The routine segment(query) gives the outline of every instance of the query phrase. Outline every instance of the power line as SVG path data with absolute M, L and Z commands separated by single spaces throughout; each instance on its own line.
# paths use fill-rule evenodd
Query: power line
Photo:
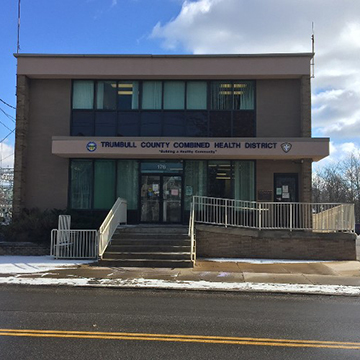
M 0 110 L 3 114 L 4 113 L 5 116 L 15 123 L 15 118 L 9 114 L 5 112 L 1 107 Z
M 10 157 L 14 155 L 14 153 L 13 153 L 9 155 L 4 158 L 1 159 L 2 161 L 5 160 Z
M 1 121 L 0 122 L 1 126 L 2 125 L 10 131 L 12 130 L 5 124 Z
M 0 139 L 0 143 L 1 143 L 9 137 L 15 130 L 14 128 L 11 132 L 10 130 L 10 134 L 9 132 L 8 135 L 6 135 L 1 141 Z
M 4 104 L 13 109 L 15 110 L 17 109 L 13 106 L 9 104 L 2 99 L 0 97 L 0 102 L 4 103 Z

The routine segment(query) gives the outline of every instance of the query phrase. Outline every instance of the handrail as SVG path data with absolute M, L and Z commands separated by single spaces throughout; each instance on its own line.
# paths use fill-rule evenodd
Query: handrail
M 193 201 L 190 206 L 190 210 L 189 227 L 188 236 L 190 237 L 191 243 L 191 260 L 193 263 L 194 266 L 196 262 L 196 250 L 195 231 L 195 221 L 194 214 L 195 216 L 194 210 L 194 206 Z
M 127 201 L 124 199 L 118 198 L 104 220 L 99 230 L 98 254 L 101 259 L 111 239 L 117 227 L 120 223 L 127 224 Z
M 307 230 L 315 232 L 334 232 L 338 231 L 347 232 L 355 232 L 355 223 L 354 204 L 324 203 L 275 202 L 268 202 L 246 201 L 231 199 L 207 197 L 203 196 L 194 196 L 192 203 L 193 206 L 190 220 L 197 223 L 236 227 L 241 227 L 261 230 L 274 229 L 282 229 L 291 231 L 296 230 Z

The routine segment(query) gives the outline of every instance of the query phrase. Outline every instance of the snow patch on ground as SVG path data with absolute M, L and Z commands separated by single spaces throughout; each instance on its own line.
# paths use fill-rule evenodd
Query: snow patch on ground
M 332 261 L 316 260 L 289 260 L 283 259 L 285 260 L 279 259 L 254 259 L 234 258 L 198 258 L 198 261 L 202 261 L 221 262 L 225 262 L 234 263 L 232 262 L 241 263 L 262 264 L 280 264 L 285 263 L 289 264 L 306 263 L 319 263 L 330 262 Z
M 194 290 L 198 291 L 202 290 L 221 291 L 248 292 L 292 293 L 297 294 L 311 294 L 334 295 L 360 296 L 360 286 L 317 285 L 299 284 L 278 284 L 256 283 L 233 283 L 200 281 L 176 281 L 149 279 L 140 278 L 138 279 L 91 279 L 81 278 L 63 279 L 45 278 L 28 278 L 11 277 L 7 278 L 0 278 L 0 284 L 44 285 L 48 285 L 59 286 L 63 285 L 70 286 L 93 287 L 131 288 L 138 288 L 184 290 Z
M 58 269 L 63 268 L 75 267 L 79 265 L 94 262 L 90 260 L 56 260 L 49 256 L 0 256 L 0 274 L 16 274 L 33 273 L 49 271 Z

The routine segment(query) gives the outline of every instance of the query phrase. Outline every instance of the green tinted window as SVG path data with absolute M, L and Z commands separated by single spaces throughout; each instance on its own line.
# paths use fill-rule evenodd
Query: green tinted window
M 71 160 L 70 177 L 70 205 L 72 209 L 91 209 L 92 193 L 92 160 Z
M 181 81 L 167 81 L 165 82 L 164 83 L 164 109 L 169 110 L 180 110 L 184 109 L 185 105 L 185 82 Z
M 114 160 L 95 160 L 94 167 L 94 209 L 110 209 L 113 205 L 115 201 L 115 166 L 116 164 Z
M 254 188 L 255 182 L 254 165 L 254 161 L 234 161 L 234 180 L 235 200 L 242 200 L 253 201 L 255 194 Z
M 198 110 L 203 110 L 207 109 L 207 83 L 204 81 L 189 81 L 187 84 L 187 109 Z
M 142 109 L 150 110 L 153 109 L 161 109 L 162 105 L 162 82 L 160 81 L 145 81 L 143 82 L 142 91 L 143 89 L 142 96 Z
M 119 197 L 127 200 L 127 206 L 128 210 L 136 210 L 138 207 L 138 196 L 139 186 L 138 179 L 139 175 L 138 168 L 139 168 L 138 161 L 132 160 L 119 160 L 117 164 L 117 197 Z
M 73 109 L 93 109 L 94 95 L 94 81 L 78 80 L 73 82 Z
M 206 161 L 186 161 L 185 166 L 185 189 L 184 187 L 185 193 L 185 210 L 190 210 L 190 204 L 192 200 L 193 196 L 206 196 L 207 192 L 206 188 L 207 178 L 207 168 Z

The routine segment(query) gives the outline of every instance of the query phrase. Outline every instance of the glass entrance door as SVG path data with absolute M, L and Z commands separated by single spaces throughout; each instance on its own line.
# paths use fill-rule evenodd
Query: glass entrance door
M 161 175 L 143 175 L 141 178 L 141 188 L 140 192 L 141 196 L 141 222 L 160 222 L 160 191 Z
M 162 176 L 163 204 L 162 203 L 163 212 L 162 216 L 163 218 L 163 222 L 168 223 L 177 223 L 181 222 L 181 204 L 182 182 L 180 176 L 166 176 Z
M 150 175 L 141 175 L 141 189 L 140 193 L 141 197 L 141 222 L 164 223 L 181 223 L 182 205 L 182 177 L 179 176 L 156 174 Z

